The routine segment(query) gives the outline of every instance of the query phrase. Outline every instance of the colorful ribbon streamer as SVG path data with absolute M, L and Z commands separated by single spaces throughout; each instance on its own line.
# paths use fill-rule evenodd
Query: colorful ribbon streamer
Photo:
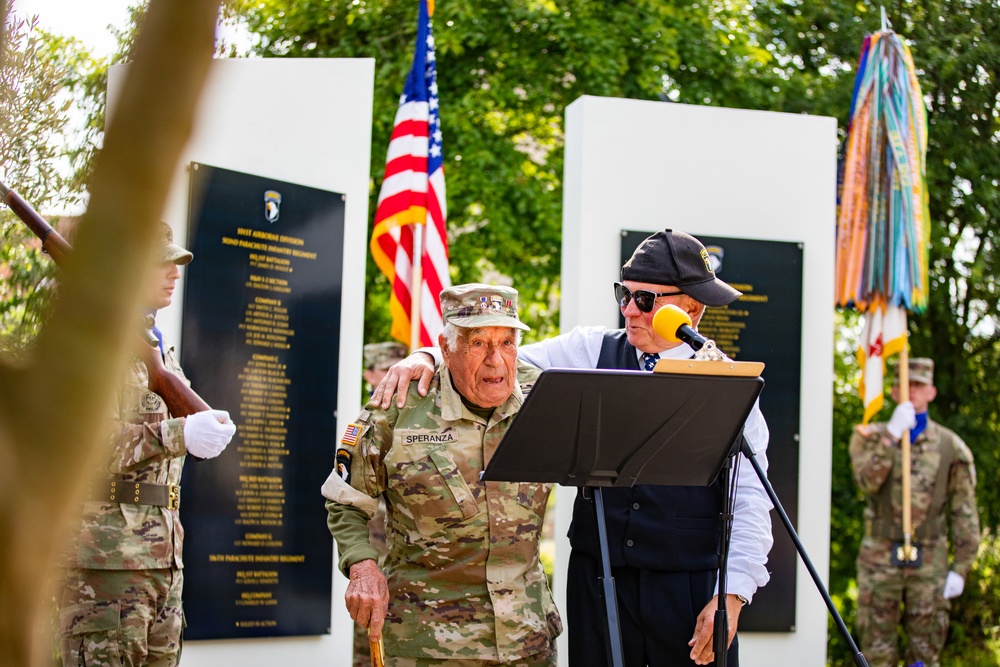
M 926 113 L 909 48 L 893 31 L 882 31 L 865 38 L 851 103 L 850 121 L 841 165 L 836 256 L 836 305 L 865 311 L 883 305 L 900 305 L 910 311 L 921 312 L 927 305 L 929 223 L 926 172 L 927 122 Z

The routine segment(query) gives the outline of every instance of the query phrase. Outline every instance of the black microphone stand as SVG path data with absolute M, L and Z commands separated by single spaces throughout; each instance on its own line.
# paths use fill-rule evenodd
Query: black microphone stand
M 868 667 L 867 660 L 858 648 L 804 548 L 768 479 L 757 461 L 756 456 L 746 439 L 741 435 L 739 439 L 738 451 L 744 454 L 751 464 L 797 550 L 836 624 L 838 629 L 851 651 L 857 667 Z M 725 597 L 725 576 L 728 557 L 730 530 L 733 517 L 732 509 L 724 505 L 722 545 L 723 549 L 719 583 L 719 603 L 715 618 L 714 636 L 715 664 L 719 667 L 725 667 L 728 634 L 727 611 Z M 698 352 L 697 356 L 713 357 L 718 349 L 713 341 L 704 337 L 691 327 L 683 324 L 676 329 L 676 336 Z M 727 486 L 724 497 L 724 502 L 729 496 Z
M 735 507 L 736 467 L 734 461 L 746 439 L 741 434 L 734 442 L 720 473 L 723 493 L 722 499 L 721 530 L 721 543 L 717 599 L 717 609 L 714 616 L 713 639 L 714 663 L 716 667 L 726 667 L 729 645 L 727 594 L 728 560 Z M 676 328 L 675 337 L 689 345 L 696 353 L 695 357 L 719 361 L 725 357 L 713 341 L 704 337 L 688 324 L 682 324 Z
M 733 462 L 739 450 L 738 445 L 727 457 L 720 473 L 723 493 L 721 523 L 722 528 L 717 600 L 718 605 L 714 618 L 713 647 L 716 667 L 726 667 L 729 644 L 728 639 L 727 579 L 728 573 L 728 558 L 734 512 L 735 495 L 732 490 L 735 477 Z
M 745 438 L 741 438 L 740 450 L 750 462 L 758 478 L 761 482 L 793 543 L 823 599 L 841 634 L 851 651 L 857 667 L 869 667 L 866 659 L 855 643 L 846 625 L 835 606 L 819 575 L 808 556 L 800 540 L 771 485 L 756 459 L 756 455 Z
M 602 575 L 600 579 L 601 587 L 606 606 L 608 641 L 606 648 L 608 663 L 614 667 L 623 667 L 623 650 L 617 603 L 617 597 L 615 581 L 610 568 L 610 557 L 608 545 L 602 487 L 593 487 L 593 491 L 599 538 L 602 569 Z

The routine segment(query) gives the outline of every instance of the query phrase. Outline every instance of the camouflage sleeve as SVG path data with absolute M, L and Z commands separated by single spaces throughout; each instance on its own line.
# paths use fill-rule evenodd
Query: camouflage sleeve
M 522 393 L 526 399 L 542 370 L 528 363 L 526 363 L 518 359 L 517 366 L 517 376 L 518 382 L 521 386 Z
M 145 466 L 155 461 L 183 456 L 186 452 L 183 437 L 184 418 L 172 418 L 158 421 L 148 421 L 138 424 L 119 421 L 114 421 L 111 431 L 111 453 L 106 466 L 111 473 L 121 473 Z
M 359 561 L 369 559 L 378 560 L 379 554 L 370 543 L 367 522 L 378 510 L 378 498 L 386 488 L 386 476 L 382 462 L 392 443 L 392 432 L 397 410 L 394 405 L 388 412 L 369 404 L 347 428 L 338 446 L 335 467 L 322 487 L 322 493 L 327 499 L 327 525 L 337 542 L 340 555 L 338 566 L 347 576 L 350 566 Z
M 106 470 L 113 474 L 126 472 L 185 455 L 186 449 L 183 438 L 184 418 L 169 418 L 162 398 L 148 390 L 146 371 L 141 361 L 133 354 L 118 386 L 116 398 L 108 407 L 107 455 Z M 170 348 L 164 361 L 169 370 L 188 382 Z
M 877 493 L 889 476 L 894 464 L 896 446 L 882 424 L 856 425 L 849 446 L 849 451 L 854 479 L 861 490 L 868 496 Z
M 337 542 L 339 555 L 338 566 L 345 576 L 349 576 L 349 567 L 357 562 L 368 559 L 378 561 L 379 555 L 377 551 L 370 543 L 367 514 L 360 508 L 339 503 L 328 499 L 326 503 L 328 528 Z
M 954 445 L 956 456 L 951 466 L 948 485 L 952 545 L 954 560 L 951 569 L 966 579 L 976 558 L 980 540 L 980 526 L 976 498 L 976 472 L 971 450 L 957 437 Z

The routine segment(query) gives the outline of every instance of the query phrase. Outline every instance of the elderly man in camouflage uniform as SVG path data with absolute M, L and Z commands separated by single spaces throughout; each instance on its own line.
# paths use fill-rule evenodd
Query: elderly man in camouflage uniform
M 364 345 L 363 350 L 364 367 L 363 375 L 369 395 L 373 388 L 378 385 L 390 367 L 407 356 L 408 348 L 400 342 L 389 341 Z M 381 564 L 387 552 L 385 537 L 385 525 L 386 513 L 384 500 L 380 499 L 378 511 L 368 522 L 370 543 L 378 554 L 378 562 Z M 371 663 L 370 648 L 366 630 L 358 624 L 353 624 L 354 630 L 353 653 L 353 667 L 369 667 Z
M 634 667 L 709 664 L 715 660 L 713 637 L 717 601 L 718 558 L 723 494 L 720 480 L 708 487 L 640 485 L 607 489 L 603 494 L 610 562 L 615 579 L 624 665 Z M 658 359 L 690 359 L 695 352 L 688 344 L 666 341 L 651 326 L 656 312 L 669 304 L 684 309 L 696 327 L 707 307 L 724 307 L 742 294 L 716 276 L 706 247 L 690 234 L 666 228 L 645 238 L 621 270 L 622 281 L 614 284 L 615 299 L 627 326 L 613 331 L 602 327 L 577 327 L 567 333 L 519 348 L 519 359 L 540 368 L 652 370 Z M 594 499 L 578 493 L 569 534 L 571 549 L 567 578 L 570 665 L 592 667 L 611 663 L 601 577 L 600 550 Z M 727 599 L 729 626 L 727 664 L 735 667 L 739 659 L 737 631 L 741 610 L 770 578 L 765 564 L 772 542 L 769 499 L 750 464 L 739 467 L 729 559 Z M 417 394 L 431 376 L 434 350 L 424 347 L 390 370 L 372 397 L 387 407 L 399 381 L 418 380 Z M 746 420 L 743 432 L 762 469 L 766 471 L 769 430 L 757 404 Z M 414 394 L 411 383 L 406 403 Z
M 517 292 L 511 288 L 474 284 L 449 288 L 440 293 L 445 329 L 439 339 L 445 361 L 425 398 L 412 387 L 406 407 L 384 410 L 371 403 L 346 430 L 337 453 L 337 465 L 323 487 L 329 513 L 328 523 L 341 551 L 339 566 L 351 578 L 345 599 L 352 618 L 369 629 L 373 640 L 384 634 L 387 667 L 502 665 L 536 667 L 556 665 L 555 639 L 562 629 L 539 558 L 539 544 L 550 484 L 483 482 L 479 477 L 511 423 L 539 371 L 517 366 L 516 357 L 520 331 L 528 329 L 517 317 Z M 388 555 L 383 576 L 368 538 L 367 519 L 374 514 L 379 496 L 386 498 Z
M 163 397 L 149 390 L 148 360 L 157 354 L 168 372 L 184 377 L 171 348 L 163 349 L 162 337 L 154 326 L 160 349 L 141 343 L 129 361 L 127 374 L 117 393 L 104 468 L 96 476 L 76 534 L 65 556 L 67 568 L 60 600 L 59 641 L 63 666 L 173 666 L 179 659 L 184 621 L 181 602 L 183 580 L 182 559 L 183 530 L 178 515 L 180 475 L 187 452 L 205 460 L 221 453 L 236 431 L 226 411 L 208 410 L 177 418 L 171 416 Z M 155 267 L 151 270 L 144 299 L 147 315 L 170 304 L 180 265 L 188 264 L 194 255 L 174 243 L 169 226 L 161 222 L 160 248 Z
M 927 418 L 928 405 L 936 397 L 932 359 L 918 358 L 909 360 L 909 401 L 897 405 L 889 422 L 857 426 L 849 447 L 855 481 L 869 499 L 865 512 L 866 530 L 857 560 L 859 591 L 857 625 L 861 648 L 872 667 L 898 666 L 897 629 L 901 619 L 906 635 L 905 664 L 937 667 L 948 629 L 949 600 L 960 595 L 977 553 L 980 535 L 975 493 L 976 477 L 972 453 L 954 432 Z M 893 563 L 894 544 L 902 542 L 901 437 L 908 428 L 911 441 L 911 496 L 914 539 L 922 551 L 921 565 L 903 567 Z M 949 525 L 953 560 L 949 567 Z M 893 398 L 898 400 L 899 384 L 893 390 Z

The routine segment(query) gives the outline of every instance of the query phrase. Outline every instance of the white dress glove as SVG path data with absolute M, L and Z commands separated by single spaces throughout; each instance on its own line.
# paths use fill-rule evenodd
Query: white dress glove
M 908 431 L 916 426 L 916 417 L 914 408 L 912 403 L 908 401 L 897 405 L 889 421 L 885 427 L 895 440 L 900 440 L 904 432 Z
M 228 445 L 236 431 L 236 426 L 232 423 L 228 411 L 218 410 L 205 410 L 186 417 L 184 427 L 184 439 L 187 452 L 192 455 L 204 459 L 210 459 L 219 455 Z
M 958 596 L 961 595 L 964 589 L 964 578 L 953 571 L 949 571 L 947 574 L 944 586 L 943 597 L 949 600 Z

